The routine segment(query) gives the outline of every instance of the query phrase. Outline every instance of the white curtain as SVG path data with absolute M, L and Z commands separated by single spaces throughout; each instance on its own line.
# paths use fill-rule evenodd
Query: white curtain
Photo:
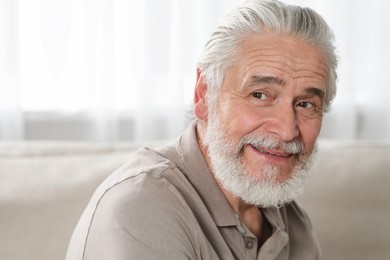
M 44 139 L 62 138 L 101 141 L 169 139 L 181 133 L 190 120 L 186 114 L 191 105 L 195 80 L 196 59 L 220 17 L 237 4 L 241 0 L 150 0 L 146 1 L 126 0 L 0 0 L 0 140 L 18 140 L 39 138 Z M 310 0 L 286 0 L 285 2 L 312 7 L 322 14 L 335 31 L 337 45 L 341 60 L 339 70 L 339 91 L 332 110 L 325 120 L 323 138 L 364 139 L 390 139 L 390 102 L 386 102 L 390 94 L 390 87 L 386 76 L 390 61 L 390 18 L 386 11 L 390 8 L 389 1 L 337 0 L 330 1 Z M 62 126 L 58 118 L 69 120 L 74 123 Z M 76 137 L 70 133 L 75 129 L 83 133 Z

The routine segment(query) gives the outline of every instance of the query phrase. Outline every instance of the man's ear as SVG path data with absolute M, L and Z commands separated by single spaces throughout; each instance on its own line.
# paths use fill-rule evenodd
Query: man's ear
M 195 88 L 194 99 L 194 111 L 197 118 L 201 120 L 206 120 L 207 118 L 208 112 L 208 108 L 206 99 L 207 89 L 207 84 L 202 74 L 200 69 L 198 67 L 197 72 L 197 79 Z

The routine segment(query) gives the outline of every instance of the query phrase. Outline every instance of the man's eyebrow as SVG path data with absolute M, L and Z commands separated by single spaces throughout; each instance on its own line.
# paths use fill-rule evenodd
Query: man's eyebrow
M 272 76 L 264 76 L 254 75 L 256 76 L 252 76 L 248 84 L 248 86 L 252 86 L 264 84 L 273 84 L 282 86 L 285 85 L 285 82 L 280 78 Z
M 305 90 L 307 93 L 312 95 L 315 96 L 319 97 L 322 100 L 324 100 L 325 96 L 325 92 L 322 89 L 314 87 L 310 87 Z

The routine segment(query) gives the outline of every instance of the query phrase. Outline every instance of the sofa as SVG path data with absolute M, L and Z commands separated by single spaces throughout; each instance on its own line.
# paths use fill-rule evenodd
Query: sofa
M 49 260 L 64 259 L 71 234 L 85 206 L 96 188 L 107 176 L 131 157 L 133 152 L 142 144 L 132 143 L 98 144 L 78 142 L 28 142 L 0 142 L 0 259 L 11 260 Z M 311 217 L 313 227 L 318 237 L 325 259 L 340 260 L 368 260 L 390 259 L 390 142 L 338 141 L 320 140 L 319 149 L 313 171 L 313 176 L 309 182 L 305 194 L 297 199 Z M 153 146 L 160 144 L 150 143 L 141 145 Z

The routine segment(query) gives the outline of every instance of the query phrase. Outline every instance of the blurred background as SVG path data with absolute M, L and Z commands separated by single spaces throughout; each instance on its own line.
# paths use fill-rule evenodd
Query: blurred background
M 190 120 L 188 112 L 191 106 L 196 73 L 196 62 L 202 48 L 221 17 L 241 1 L 239 0 L 150 0 L 146 1 L 126 0 L 0 0 L 0 141 L 31 140 L 79 140 L 96 142 L 137 141 L 167 139 L 174 137 L 182 132 Z M 385 0 L 366 1 L 362 0 L 287 0 L 283 2 L 311 7 L 324 16 L 334 31 L 340 60 L 339 68 L 338 93 L 330 113 L 326 115 L 321 138 L 351 140 L 390 140 L 390 82 L 387 77 L 390 73 L 390 17 L 388 13 L 390 2 Z

